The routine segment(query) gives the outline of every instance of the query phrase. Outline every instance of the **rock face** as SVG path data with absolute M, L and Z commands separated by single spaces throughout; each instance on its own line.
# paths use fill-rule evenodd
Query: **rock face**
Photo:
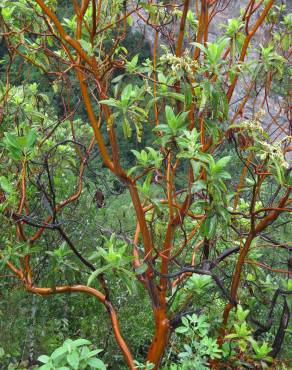
M 265 112 L 265 115 L 262 121 L 262 125 L 263 127 L 269 135 L 272 141 L 280 140 L 291 134 L 291 124 L 288 120 L 289 109 L 288 100 L 286 103 L 284 97 L 276 93 L 270 93 L 263 106 L 263 103 L 265 97 L 265 93 L 264 89 L 259 89 L 255 88 L 253 93 L 254 99 L 250 99 L 245 110 L 245 114 L 249 119 L 262 108 Z M 211 27 L 211 32 L 215 38 L 218 37 L 218 25 L 221 23 L 225 23 L 231 18 L 237 18 L 240 14 L 240 8 L 245 8 L 249 1 L 239 1 L 235 0 L 230 2 L 230 4 L 223 13 L 220 13 Z M 254 60 L 258 58 L 258 49 L 261 44 L 267 44 L 269 37 L 269 32 L 266 26 L 264 24 L 256 33 L 252 41 L 252 47 L 246 60 Z M 248 78 L 244 80 L 240 79 L 231 101 L 231 107 L 236 108 L 241 99 L 245 95 Z M 292 0 L 282 1 L 282 3 L 286 3 L 286 10 L 287 14 L 292 11 Z M 255 14 L 253 21 L 256 21 L 258 14 Z
M 252 93 L 253 98 L 249 100 L 249 104 L 245 107 L 245 118 L 250 118 L 262 107 L 266 113 L 262 121 L 262 125 L 271 138 L 276 141 L 281 139 L 287 135 L 291 135 L 291 124 L 288 120 L 289 111 L 288 100 L 286 103 L 284 97 L 278 94 L 270 94 L 263 105 L 264 97 L 264 88 L 260 89 L 257 86 Z M 219 6 L 222 10 L 212 20 L 209 26 L 209 41 L 213 42 L 222 32 L 221 24 L 226 24 L 229 19 L 240 17 L 240 9 L 245 9 L 249 1 L 247 0 L 219 0 Z M 248 57 L 249 61 L 258 57 L 258 49 L 260 44 L 265 44 L 269 37 L 269 33 L 267 28 L 264 26 L 257 31 L 252 41 L 252 47 Z M 248 75 L 244 79 L 240 79 L 230 103 L 231 108 L 231 112 L 236 110 L 246 93 L 246 87 L 248 84 Z M 146 39 L 153 45 L 155 32 L 153 28 L 148 25 L 145 28 L 145 22 L 140 19 L 137 15 L 133 15 L 134 21 L 133 28 L 143 33 Z M 179 26 L 172 24 L 163 28 L 164 30 L 160 36 L 160 43 L 170 44 L 169 37 L 167 41 L 162 34 L 170 35 L 178 32 L 173 30 Z M 286 13 L 292 12 L 292 0 L 279 0 L 278 3 L 286 5 Z M 259 13 L 255 13 L 251 21 L 251 25 L 255 22 Z M 195 9 L 193 0 L 190 9 Z
M 245 9 L 249 2 L 248 0 L 231 0 L 226 8 L 222 13 L 219 13 L 211 24 L 211 34 L 214 34 L 214 36 L 218 36 L 218 25 L 221 23 L 226 23 L 229 19 L 236 18 L 240 16 L 240 9 Z M 286 5 L 286 12 L 287 14 L 292 12 L 292 0 L 283 0 L 281 1 L 275 1 L 275 3 L 284 4 Z M 264 34 L 265 32 L 263 28 L 261 28 L 260 32 L 257 33 L 257 39 L 259 40 L 265 36 Z M 222 3 L 226 3 L 226 1 L 222 1 Z
M 222 12 L 218 13 L 214 18 L 210 24 L 209 31 L 210 31 L 209 36 L 210 41 L 213 41 L 220 33 L 220 24 L 228 22 L 228 19 L 236 18 L 240 16 L 240 9 L 245 9 L 249 2 L 249 0 L 218 0 L 221 6 Z M 145 22 L 135 13 L 133 13 L 132 17 L 134 21 L 132 27 L 133 30 L 143 33 L 146 39 L 153 44 L 154 38 L 154 30 L 150 25 L 145 26 Z M 287 14 L 292 12 L 292 0 L 279 0 L 274 2 L 281 4 L 285 4 Z M 265 32 L 263 28 L 257 34 L 256 38 L 259 42 L 265 35 Z M 195 6 L 193 1 L 191 1 L 192 5 L 190 6 L 190 10 L 194 10 Z M 140 9 L 140 13 L 144 15 L 147 20 L 147 14 Z M 173 25 L 170 26 L 173 27 Z

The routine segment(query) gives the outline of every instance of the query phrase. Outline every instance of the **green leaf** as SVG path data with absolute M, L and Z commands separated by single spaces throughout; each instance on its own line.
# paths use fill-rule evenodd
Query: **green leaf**
M 6 144 L 8 144 L 8 146 L 11 146 L 17 149 L 21 149 L 21 145 L 20 147 L 19 142 L 15 136 L 8 133 L 4 133 L 5 137 L 6 141 L 5 139 Z
M 185 101 L 185 96 L 183 94 L 172 92 L 168 92 L 160 94 L 165 97 L 174 98 L 172 99 L 178 100 L 184 103 Z
M 133 87 L 132 89 L 132 84 L 129 84 L 125 86 L 122 92 L 121 97 L 121 101 L 128 101 L 131 95 L 132 91 Z
M 206 183 L 202 180 L 197 180 L 194 184 L 191 189 L 191 192 L 194 193 L 198 192 L 204 189 L 206 189 Z
M 88 352 L 87 356 L 85 357 L 90 358 L 97 355 L 98 354 L 104 350 L 102 349 L 98 349 Z M 89 350 L 88 347 L 85 347 L 85 348 Z
M 123 124 L 122 128 L 123 126 L 123 131 L 125 138 L 130 138 L 132 135 L 132 129 L 129 122 L 125 116 L 124 117 Z
M 36 141 L 37 137 L 36 131 L 34 130 L 30 130 L 26 136 L 26 146 L 29 148 L 33 147 Z
M 157 77 L 160 84 L 159 83 L 159 88 L 162 93 L 163 94 L 167 92 L 168 91 L 167 80 L 163 73 L 159 72 Z
M 50 104 L 50 100 L 48 96 L 48 95 L 41 93 L 39 93 L 38 96 L 39 98 L 40 96 L 43 100 L 44 101 L 48 104 Z
M 220 178 L 227 179 L 227 180 L 232 178 L 231 174 L 225 171 L 219 174 Z
M 77 347 L 85 345 L 89 345 L 92 343 L 89 340 L 80 338 L 74 341 L 74 345 Z M 101 351 L 100 349 L 99 352 Z
M 212 215 L 214 216 L 209 216 L 207 217 L 202 225 L 203 234 L 209 239 L 212 239 L 216 233 L 217 223 L 218 220 L 216 215 Z
M 55 369 L 51 363 L 48 363 L 43 365 L 39 368 L 37 369 L 39 370 L 55 370 Z M 69 368 L 65 369 L 67 370 Z
M 125 75 L 124 74 L 120 74 L 122 75 L 119 75 L 110 81 L 113 83 L 117 83 L 122 80 Z
M 79 41 L 79 42 L 84 50 L 89 54 L 92 54 L 93 51 L 92 48 L 91 44 L 87 41 L 82 39 L 80 40 Z
M 140 153 L 136 150 L 132 149 L 131 151 L 135 156 L 138 161 L 140 160 L 140 155 L 141 157 Z
M 178 127 L 182 127 L 185 123 L 187 116 L 188 118 L 189 113 L 188 110 L 187 112 L 183 112 L 178 115 L 178 117 L 176 117 L 176 118 L 178 122 Z
M 141 264 L 138 268 L 135 269 L 136 274 L 139 275 L 140 275 L 146 272 L 148 268 L 148 265 L 145 263 Z
M 78 370 L 79 364 L 79 356 L 77 351 L 73 351 L 67 355 L 67 360 L 69 364 L 74 370 Z
M 188 317 L 183 316 L 181 320 L 183 324 L 185 327 L 189 327 L 189 322 L 187 318 Z
M 38 357 L 38 361 L 44 363 L 45 364 L 51 359 L 49 357 L 45 355 L 42 355 Z
M 104 266 L 94 271 L 89 277 L 87 282 L 87 286 L 90 286 L 94 279 L 100 274 L 104 272 L 110 268 L 110 267 L 111 266 L 107 265 L 105 266 Z
M 238 304 L 236 312 L 236 316 L 238 320 L 244 322 L 248 315 L 249 314 L 249 310 L 243 310 L 242 306 Z
M 0 185 L 3 190 L 7 193 L 10 194 L 13 192 L 13 187 L 6 177 L 2 176 L 0 176 Z
M 229 223 L 230 219 L 230 215 L 229 213 L 225 208 L 221 207 L 219 209 L 218 207 L 218 212 L 225 222 L 227 224 Z
M 277 180 L 280 185 L 283 185 L 285 179 L 284 178 L 284 171 L 282 166 L 276 161 L 274 161 L 274 167 L 276 170 L 276 176 L 275 176 Z
M 202 51 L 206 54 L 207 54 L 207 50 L 205 46 L 199 43 L 195 42 L 191 43 L 191 45 L 193 45 L 200 49 Z
M 136 70 L 138 61 L 138 55 L 136 55 L 131 59 L 132 60 L 126 63 L 126 68 L 128 72 L 132 73 Z
M 229 334 L 224 337 L 227 339 L 231 339 L 238 338 L 238 335 L 234 333 L 230 334 Z
M 101 360 L 96 358 L 93 358 L 88 361 L 88 365 L 95 369 L 104 370 L 106 370 L 106 366 L 105 365 Z
M 127 24 L 131 27 L 132 26 L 134 21 L 132 16 L 131 15 L 127 17 Z
M 99 103 L 102 104 L 115 107 L 119 107 L 119 105 L 117 101 L 111 98 L 112 99 L 100 100 Z
M 179 327 L 175 330 L 176 333 L 180 333 L 180 334 L 188 332 L 189 329 L 187 327 L 183 326 Z
M 56 349 L 51 355 L 51 359 L 55 360 L 57 358 L 63 355 L 67 352 L 67 349 L 63 347 L 60 347 Z
M 171 129 L 175 128 L 176 121 L 176 117 L 171 107 L 167 105 L 165 108 L 165 112 L 168 125 L 169 125 L 169 127 L 173 128 Z
M 216 162 L 216 167 L 220 168 L 221 169 L 227 165 L 231 159 L 231 156 L 226 156 L 220 159 Z

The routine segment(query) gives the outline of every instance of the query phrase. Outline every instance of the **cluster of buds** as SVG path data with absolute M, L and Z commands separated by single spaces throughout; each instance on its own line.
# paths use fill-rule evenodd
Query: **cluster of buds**
M 160 63 L 165 64 L 171 68 L 171 71 L 174 77 L 181 77 L 183 74 L 192 75 L 194 72 L 198 67 L 198 62 L 193 60 L 190 56 L 190 53 L 188 49 L 186 49 L 181 57 L 176 56 L 174 55 L 168 51 L 163 55 L 160 58 Z
M 183 13 L 179 8 L 174 8 L 171 13 L 173 17 L 174 16 L 177 16 L 182 17 Z
M 265 132 L 261 124 L 261 120 L 264 116 L 265 115 L 265 111 L 262 109 L 260 109 L 259 112 L 256 113 L 252 119 L 242 121 L 240 124 L 240 127 L 245 129 L 249 131 L 255 132 L 255 131 L 261 134 L 264 134 Z
M 274 143 L 272 143 L 264 139 L 269 139 L 268 135 L 263 128 L 260 121 L 264 117 L 265 113 L 264 109 L 260 109 L 254 116 L 252 119 L 246 120 L 240 123 L 240 128 L 247 130 L 255 140 L 255 144 L 259 149 L 259 155 L 262 160 L 267 158 L 280 164 L 283 167 L 288 169 L 289 165 L 285 158 L 283 151 L 283 145 L 284 141 L 291 142 L 292 137 L 290 136 L 286 137 L 283 139 Z
M 292 141 L 292 136 L 289 136 L 284 139 L 280 141 L 274 143 L 270 143 L 262 141 L 259 142 L 260 145 L 263 152 L 263 157 L 267 158 L 268 157 L 273 160 L 279 163 L 282 167 L 287 168 L 289 167 L 289 163 L 286 160 L 284 156 L 282 147 L 283 141 Z

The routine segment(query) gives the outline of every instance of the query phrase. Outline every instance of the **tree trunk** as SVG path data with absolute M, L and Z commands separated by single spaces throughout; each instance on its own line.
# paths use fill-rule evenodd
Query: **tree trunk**
M 158 308 L 154 310 L 155 324 L 155 334 L 148 352 L 147 360 L 155 365 L 154 370 L 158 370 L 163 355 L 168 343 L 170 331 L 169 321 L 166 315 L 166 308 Z

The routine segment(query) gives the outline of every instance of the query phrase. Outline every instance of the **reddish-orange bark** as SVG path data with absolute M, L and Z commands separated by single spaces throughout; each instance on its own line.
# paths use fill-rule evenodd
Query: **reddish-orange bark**
M 197 253 L 206 240 L 198 241 L 194 248 L 191 244 L 207 214 L 198 214 L 190 208 L 193 201 L 192 186 L 196 180 L 193 169 L 189 165 L 185 189 L 177 193 L 175 185 L 175 175 L 181 163 L 179 158 L 174 158 L 172 152 L 161 148 L 165 169 L 165 175 L 161 176 L 165 186 L 165 198 L 158 201 L 167 208 L 168 216 L 166 230 L 161 246 L 155 245 L 152 231 L 146 219 L 146 213 L 155 208 L 155 204 L 147 201 L 142 204 L 137 188 L 137 181 L 151 170 L 147 170 L 135 178 L 127 175 L 126 169 L 122 168 L 118 142 L 112 118 L 111 107 L 97 103 L 99 99 L 108 99 L 108 82 L 103 79 L 102 67 L 94 56 L 87 54 L 80 41 L 83 28 L 90 31 L 90 42 L 93 47 L 96 37 L 111 28 L 121 26 L 122 31 L 115 39 L 113 45 L 104 62 L 110 68 L 124 68 L 125 61 L 114 60 L 114 53 L 120 41 L 125 37 L 127 17 L 134 13 L 147 25 L 153 28 L 155 32 L 153 55 L 153 73 L 152 77 L 154 98 L 157 99 L 157 56 L 159 40 L 161 33 L 161 26 L 140 12 L 140 6 L 126 11 L 113 22 L 99 28 L 103 1 L 93 1 L 92 27 L 88 26 L 84 16 L 91 0 L 73 1 L 76 18 L 76 27 L 75 36 L 71 37 L 66 31 L 57 16 L 43 0 L 35 0 L 48 20 L 48 29 L 60 43 L 69 60 L 66 64 L 66 71 L 75 70 L 78 79 L 83 101 L 103 163 L 115 176 L 127 186 L 135 212 L 133 223 L 137 224 L 133 244 L 134 267 L 139 268 L 143 259 L 150 265 L 145 273 L 137 277 L 148 291 L 151 300 L 155 325 L 155 330 L 146 360 L 155 364 L 155 369 L 159 369 L 162 358 L 168 344 L 171 330 L 170 324 L 171 316 L 168 311 L 167 302 L 169 291 L 169 280 L 164 276 L 171 271 L 170 264 L 190 246 L 192 257 L 191 265 L 195 266 Z M 252 165 L 258 182 L 254 188 L 252 203 L 249 210 L 251 228 L 244 243 L 240 249 L 232 278 L 230 300 L 226 305 L 223 314 L 221 333 L 218 340 L 222 345 L 230 311 L 235 305 L 240 284 L 242 270 L 245 263 L 255 264 L 262 268 L 288 274 L 286 270 L 273 268 L 265 264 L 246 259 L 254 238 L 282 213 L 292 211 L 287 207 L 290 188 L 276 206 L 265 207 L 255 211 L 255 207 L 263 180 L 271 173 L 251 163 L 254 154 L 249 154 L 237 185 L 233 205 L 234 215 L 237 208 L 240 193 L 244 185 L 248 171 L 248 165 Z M 105 306 L 112 324 L 112 330 L 129 368 L 134 369 L 133 357 L 120 331 L 117 315 L 112 304 L 108 299 L 106 283 L 102 283 L 104 292 L 83 285 L 59 286 L 51 288 L 35 287 L 32 283 L 32 270 L 29 255 L 20 260 L 19 268 L 10 262 L 6 262 L 7 266 L 20 280 L 27 291 L 35 294 L 46 295 L 78 292 L 92 295 Z M 256 2 L 251 0 L 247 6 L 242 18 L 245 22 L 246 36 L 237 62 L 243 63 L 253 37 L 266 18 L 275 1 L 267 1 L 262 12 L 252 27 L 250 21 L 256 10 L 262 5 L 263 1 Z M 207 125 L 195 102 L 195 94 L 192 90 L 193 97 L 189 111 L 189 129 L 197 128 L 200 133 L 201 150 L 211 154 L 222 143 L 224 135 L 220 134 L 220 143 L 214 143 L 207 131 Z M 195 7 L 197 11 L 198 27 L 195 41 L 207 45 L 210 22 L 217 13 L 215 1 L 196 1 Z M 184 0 L 178 33 L 174 36 L 175 53 L 177 57 L 182 57 L 186 30 L 187 15 L 190 5 L 189 0 Z M 78 199 L 82 191 L 83 177 L 87 157 L 78 152 L 81 160 L 77 188 L 75 193 L 55 206 L 54 212 L 59 212 L 62 208 Z M 20 186 L 21 190 L 18 212 L 13 215 L 17 221 L 26 208 L 26 163 L 23 164 Z M 195 223 L 186 233 L 184 241 L 175 247 L 175 234 L 186 218 Z M 231 120 L 232 124 L 241 116 L 255 86 L 253 80 Z M 157 268 L 161 275 L 156 285 L 150 263 L 157 258 L 160 262 Z M 239 78 L 236 74 L 226 93 L 227 100 L 230 101 Z M 43 67 L 14 47 L 14 52 L 20 55 L 29 62 L 46 72 Z M 27 240 L 32 243 L 37 242 L 46 227 L 40 227 L 36 233 Z M 156 100 L 154 106 L 154 116 L 155 126 L 160 123 L 160 109 Z M 192 272 L 182 274 L 171 283 L 173 287 L 191 276 Z M 268 77 L 262 106 L 267 103 L 267 95 L 271 87 L 272 75 Z M 17 233 L 19 239 L 25 240 L 23 223 L 17 222 Z M 98 96 L 93 96 L 88 76 L 92 77 Z M 138 242 L 141 237 L 145 254 L 139 257 Z M 193 59 L 198 60 L 202 58 L 200 49 L 195 47 Z M 231 50 L 230 45 L 223 54 L 223 59 L 228 60 Z M 206 179 L 205 170 L 201 170 L 197 180 Z M 178 80 L 174 87 L 177 93 L 181 91 L 181 84 Z M 176 105 L 178 113 L 182 111 L 183 105 L 179 100 Z M 102 132 L 101 123 L 104 117 L 107 133 Z M 54 217 L 50 215 L 43 221 L 46 226 Z M 210 76 L 211 83 L 217 83 L 217 76 Z M 99 105 L 100 113 L 96 115 L 95 102 Z M 89 145 L 87 154 L 92 150 L 94 140 Z M 205 72 L 203 77 L 208 78 L 209 72 Z M 74 129 L 71 123 L 72 134 L 74 139 Z M 283 134 L 285 130 L 279 126 Z M 195 79 L 190 82 L 195 85 Z M 106 134 L 109 141 L 105 140 Z M 159 6 L 151 2 L 153 6 Z M 178 6 L 170 4 L 174 8 Z

